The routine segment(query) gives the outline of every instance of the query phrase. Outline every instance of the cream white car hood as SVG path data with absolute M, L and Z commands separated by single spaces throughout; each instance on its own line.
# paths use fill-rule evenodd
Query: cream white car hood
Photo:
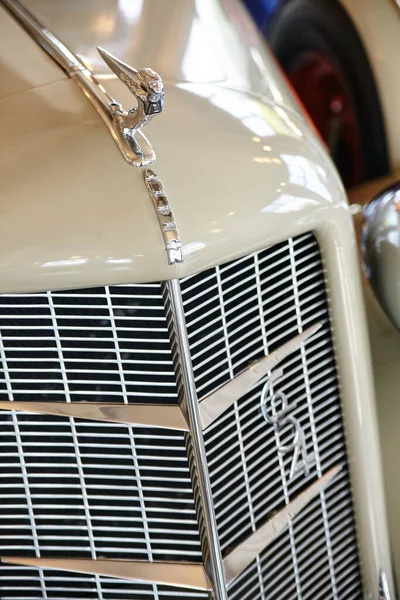
M 226 87 L 248 91 L 262 95 L 271 101 L 297 109 L 297 105 L 284 82 L 280 70 L 272 59 L 256 29 L 239 0 L 56 0 L 22 0 L 22 4 L 27 8 L 93 71 L 98 79 L 106 80 L 113 76 L 96 50 L 97 45 L 103 47 L 123 61 L 137 68 L 150 67 L 159 72 L 164 81 L 175 82 L 217 83 Z
M 175 215 L 183 245 L 184 261 L 181 265 L 169 266 L 157 219 L 143 180 L 143 171 L 125 163 L 100 118 L 74 83 L 61 74 L 60 80 L 4 97 L 0 102 L 1 127 L 3 136 L 0 158 L 0 292 L 13 292 L 78 287 L 116 283 L 162 280 L 183 276 L 263 247 L 305 230 L 321 229 L 328 220 L 346 213 L 346 201 L 336 173 L 322 150 L 319 141 L 296 110 L 282 79 L 276 73 L 273 61 L 266 52 L 256 78 L 235 82 L 237 90 L 247 85 L 253 92 L 233 91 L 225 82 L 184 81 L 182 62 L 184 44 L 180 43 L 181 63 L 177 60 L 178 49 L 150 36 L 146 43 L 136 44 L 133 32 L 128 52 L 121 37 L 121 53 L 116 48 L 111 23 L 96 7 L 115 6 L 112 2 L 57 2 L 57 13 L 52 10 L 54 3 L 32 0 L 26 5 L 76 53 L 99 43 L 135 66 L 150 66 L 167 73 L 165 111 L 145 128 L 158 155 L 154 169 L 162 179 Z M 93 66 L 109 92 L 127 107 L 132 106 L 132 97 L 123 84 L 97 63 Z M 143 9 L 166 6 L 188 13 L 192 23 L 200 21 L 199 7 L 211 3 L 147 0 Z M 75 14 L 76 32 L 71 19 L 61 13 L 59 22 L 55 18 L 59 9 L 69 11 L 78 6 L 95 12 L 89 18 L 81 18 L 88 32 L 88 43 Z M 219 17 L 220 29 L 233 35 L 236 30 L 222 13 Z M 133 29 L 143 27 L 151 33 L 150 22 L 139 19 Z M 142 52 L 151 45 L 148 61 Z M 255 55 L 254 48 L 248 47 L 247 56 Z M 62 32 L 56 30 L 58 23 L 63 23 Z M 261 98 L 260 85 L 267 86 Z M 242 51 L 246 52 L 242 31 Z M 253 31 L 246 17 L 243 22 Z M 168 53 L 175 59 L 169 64 Z

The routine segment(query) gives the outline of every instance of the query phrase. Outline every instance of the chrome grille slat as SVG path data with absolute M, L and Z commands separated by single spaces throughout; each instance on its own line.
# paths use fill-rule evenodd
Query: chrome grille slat
M 278 454 L 276 432 L 260 415 L 260 395 L 270 373 L 206 428 L 204 435 L 222 557 L 334 466 L 345 465 L 327 489 L 316 496 L 229 586 L 229 600 L 275 600 L 301 597 L 345 599 L 361 589 L 340 404 L 324 283 L 324 271 L 314 235 L 305 234 L 180 281 L 195 383 L 198 399 L 204 399 L 247 369 L 251 363 L 274 351 L 317 322 L 322 326 L 303 347 L 284 358 L 279 389 L 297 403 L 292 412 L 304 431 L 308 451 L 317 453 L 308 477 L 288 478 L 291 456 Z M 190 450 L 184 432 L 13 411 L 0 414 L 0 432 L 8 446 L 1 454 L 0 493 L 4 515 L 0 516 L 0 550 L 3 554 L 54 557 L 100 557 L 201 562 L 199 505 L 195 506 L 194 475 L 189 469 Z M 2 296 L 0 302 L 3 378 L 0 383 L 5 399 L 11 400 L 177 404 L 182 398 L 182 382 L 170 308 L 163 284 L 139 284 L 78 291 Z M 208 598 L 208 593 L 110 578 L 0 563 L 0 591 L 3 600 L 76 597 L 102 600 Z M 291 443 L 290 430 L 281 433 L 281 443 Z
M 80 594 L 79 598 L 99 600 L 99 596 L 95 584 L 95 578 L 91 576 L 85 576 L 54 571 L 47 571 L 46 580 L 46 586 L 51 598 L 77 598 L 76 594 Z M 2 600 L 15 600 L 17 591 L 21 592 L 21 598 L 28 600 L 35 598 L 41 598 L 41 589 L 38 584 L 37 569 L 27 568 L 11 569 L 5 566 L 0 566 L 0 581 L 9 583 L 1 586 Z M 110 578 L 99 577 L 99 581 L 103 595 L 107 600 L 121 600 L 126 597 L 130 600 L 143 600 L 147 598 L 151 600 L 155 599 L 154 592 L 149 585 L 136 585 L 131 582 L 122 580 L 114 580 Z M 209 597 L 207 593 L 190 590 L 172 589 L 165 586 L 158 586 L 158 598 L 168 600 L 175 600 L 179 598 L 187 600 L 208 600 Z M 9 575 L 10 571 L 16 575 Z

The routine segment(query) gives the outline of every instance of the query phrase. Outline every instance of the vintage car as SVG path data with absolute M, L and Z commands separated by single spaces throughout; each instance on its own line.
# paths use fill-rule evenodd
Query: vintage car
M 59 599 L 142 600 L 395 599 L 372 376 L 355 235 L 343 185 L 319 137 L 301 111 L 252 22 L 238 2 L 207 0 L 3 0 L 0 7 L 1 106 L 0 333 L 1 386 L 0 593 L 1 600 Z

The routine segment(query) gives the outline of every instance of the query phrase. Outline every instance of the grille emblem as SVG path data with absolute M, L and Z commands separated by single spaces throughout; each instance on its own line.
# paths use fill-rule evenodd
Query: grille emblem
M 293 453 L 289 477 L 290 482 L 298 472 L 303 472 L 304 476 L 309 475 L 310 469 L 314 461 L 315 457 L 314 453 L 308 453 L 306 445 L 305 435 L 302 427 L 300 423 L 291 413 L 298 403 L 295 401 L 290 404 L 286 395 L 280 391 L 272 391 L 273 384 L 280 380 L 283 375 L 283 369 L 279 369 L 268 379 L 263 388 L 261 396 L 261 411 L 263 416 L 267 423 L 273 425 L 277 441 L 278 452 L 282 455 Z M 287 444 L 281 443 L 280 439 L 288 430 L 292 430 L 293 436 L 292 441 Z

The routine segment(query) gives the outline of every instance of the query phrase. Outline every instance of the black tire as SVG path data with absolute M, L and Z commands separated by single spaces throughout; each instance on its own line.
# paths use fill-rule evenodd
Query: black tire
M 356 112 L 363 151 L 363 179 L 367 180 L 385 175 L 389 170 L 389 165 L 384 123 L 378 95 L 373 76 L 366 53 L 356 30 L 349 17 L 337 0 L 287 0 L 278 12 L 269 26 L 266 35 L 274 53 L 285 72 L 289 75 L 301 55 L 308 52 L 318 52 L 323 54 L 336 64 L 346 82 Z M 343 166 L 336 160 L 339 171 L 343 175 Z

